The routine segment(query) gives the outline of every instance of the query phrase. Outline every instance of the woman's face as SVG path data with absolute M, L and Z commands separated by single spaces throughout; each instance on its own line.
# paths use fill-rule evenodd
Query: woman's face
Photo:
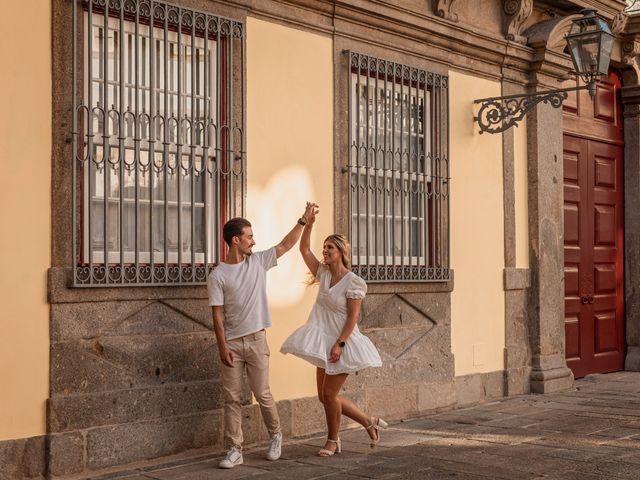
M 322 252 L 324 261 L 328 265 L 336 263 L 342 263 L 342 255 L 340 251 L 335 244 L 330 241 L 324 241 Z

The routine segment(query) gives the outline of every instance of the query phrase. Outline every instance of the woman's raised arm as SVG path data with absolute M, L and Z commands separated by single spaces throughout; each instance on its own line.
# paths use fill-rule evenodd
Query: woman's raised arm
M 299 246 L 302 257 L 310 272 L 315 276 L 316 276 L 320 263 L 319 261 L 312 252 L 310 246 L 310 240 L 312 228 L 316 218 L 317 211 L 314 207 L 311 212 L 303 231 Z

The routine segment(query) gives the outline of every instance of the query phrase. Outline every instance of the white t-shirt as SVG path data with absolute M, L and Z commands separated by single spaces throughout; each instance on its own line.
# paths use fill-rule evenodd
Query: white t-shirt
M 224 327 L 226 340 L 230 340 L 254 333 L 271 326 L 271 319 L 267 304 L 266 285 L 266 271 L 277 265 L 276 249 L 273 247 L 264 251 L 254 252 L 243 261 L 236 264 L 219 263 L 209 275 L 207 283 L 210 306 L 224 306 Z

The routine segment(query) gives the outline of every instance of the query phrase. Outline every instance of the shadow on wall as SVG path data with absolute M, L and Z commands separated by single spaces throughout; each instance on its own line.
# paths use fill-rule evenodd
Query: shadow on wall
M 256 243 L 255 250 L 263 250 L 277 244 L 291 229 L 304 210 L 306 201 L 315 201 L 315 192 L 308 170 L 298 165 L 277 170 L 264 184 L 248 183 L 247 192 L 247 217 L 252 224 Z M 270 308 L 285 308 L 299 303 L 305 292 L 306 267 L 299 257 L 296 246 L 292 251 L 279 259 L 277 268 L 270 271 L 267 291 Z M 323 205 L 323 214 L 328 215 L 331 210 L 331 205 Z

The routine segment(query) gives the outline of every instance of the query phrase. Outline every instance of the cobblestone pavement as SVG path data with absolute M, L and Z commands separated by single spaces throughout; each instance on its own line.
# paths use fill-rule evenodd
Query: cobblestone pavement
M 576 390 L 554 394 L 522 396 L 392 424 L 382 435 L 380 445 L 370 450 L 367 433 L 361 428 L 342 431 L 343 453 L 330 458 L 318 458 L 315 454 L 324 441 L 324 437 L 285 441 L 281 460 L 274 462 L 263 460 L 265 446 L 245 450 L 244 465 L 228 470 L 217 469 L 221 456 L 212 454 L 168 464 L 143 467 L 91 479 L 146 480 L 219 480 L 253 478 L 257 480 L 278 479 L 306 480 L 313 479 L 410 479 L 431 480 L 544 479 L 551 480 L 640 479 L 640 373 L 622 372 L 606 375 L 593 375 L 575 382 Z

